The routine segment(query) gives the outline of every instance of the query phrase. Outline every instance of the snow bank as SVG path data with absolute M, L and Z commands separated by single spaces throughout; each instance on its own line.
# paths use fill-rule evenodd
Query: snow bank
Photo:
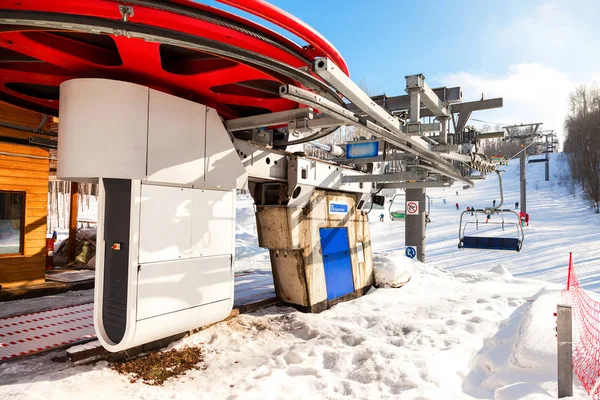
M 557 346 L 555 335 L 555 320 L 553 314 L 561 298 L 561 289 L 543 288 L 530 298 L 508 297 L 509 304 L 516 308 L 507 318 L 503 320 L 493 334 L 484 341 L 484 346 L 470 363 L 472 369 L 467 379 L 465 386 L 470 394 L 477 396 L 483 395 L 487 390 L 494 391 L 494 399 L 500 400 L 509 399 L 531 400 L 552 398 L 556 394 Z M 576 384 L 575 394 L 583 396 L 583 389 Z M 515 282 L 523 282 L 526 280 L 511 280 Z
M 556 356 L 557 346 L 555 334 L 555 319 L 554 314 L 558 303 L 561 303 L 561 290 L 542 290 L 528 309 L 520 327 L 519 336 L 514 349 L 513 359 L 515 364 L 523 368 L 535 370 L 541 367 L 556 366 Z
M 406 257 L 402 251 L 395 251 L 374 256 L 374 267 L 376 286 L 380 288 L 398 288 L 404 286 L 418 269 L 420 263 Z
M 504 277 L 511 278 L 513 277 L 509 270 L 502 264 L 499 264 L 493 268 L 488 272 L 491 272 L 496 273 Z
M 515 384 L 509 385 L 500 389 L 496 390 L 494 400 L 532 400 L 555 399 L 549 393 L 541 388 L 537 385 L 529 383 L 520 382 Z

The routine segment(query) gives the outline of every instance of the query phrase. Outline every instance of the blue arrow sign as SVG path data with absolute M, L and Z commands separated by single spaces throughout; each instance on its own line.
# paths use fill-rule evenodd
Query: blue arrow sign
M 417 253 L 416 247 L 408 246 L 406 248 L 405 254 L 407 257 L 412 259 L 416 257 Z

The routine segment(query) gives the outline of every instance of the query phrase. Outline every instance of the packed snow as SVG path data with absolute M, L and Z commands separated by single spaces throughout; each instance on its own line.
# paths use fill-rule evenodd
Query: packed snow
M 371 234 L 379 288 L 356 300 L 340 304 L 320 314 L 303 314 L 289 308 L 271 307 L 218 324 L 175 343 L 170 347 L 203 346 L 207 369 L 191 371 L 159 388 L 135 383 L 111 370 L 106 361 L 84 366 L 51 363 L 51 354 L 0 364 L 0 398 L 78 398 L 303 399 L 307 398 L 340 399 L 548 399 L 557 396 L 555 321 L 553 315 L 566 279 L 568 256 L 571 250 L 581 282 L 588 290 L 599 291 L 600 279 L 597 265 L 600 258 L 600 216 L 593 213 L 577 191 L 560 183 L 568 165 L 563 154 L 551 154 L 551 182 L 543 182 L 543 164 L 528 165 L 528 211 L 531 216 L 530 226 L 525 228 L 525 242 L 521 253 L 458 249 L 459 215 L 467 206 L 484 207 L 499 199 L 498 180 L 493 174 L 470 190 L 455 188 L 428 190 L 432 203 L 427 235 L 427 264 L 404 258 L 404 223 L 390 221 L 386 210 L 372 210 Z M 242 195 L 238 204 L 238 216 L 236 270 L 269 270 L 268 252 L 258 247 L 251 199 Z M 504 174 L 505 204 L 512 205 L 519 200 L 518 161 L 513 159 Z M 574 398 L 586 398 L 582 386 L 576 383 Z M 384 222 L 378 222 L 381 212 L 386 214 Z M 458 200 L 460 212 L 454 205 Z
M 394 251 L 388 253 L 378 254 L 374 255 L 373 259 L 375 280 L 376 287 L 381 288 L 400 288 L 410 280 L 415 271 L 415 264 L 419 262 L 406 257 L 403 251 Z

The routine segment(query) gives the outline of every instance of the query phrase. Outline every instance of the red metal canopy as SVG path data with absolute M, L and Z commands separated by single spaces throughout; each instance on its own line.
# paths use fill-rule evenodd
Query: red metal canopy
M 160 1 L 156 0 L 88 0 L 82 1 L 60 0 L 4 0 L 0 6 L 0 100 L 37 111 L 58 115 L 59 84 L 66 80 L 79 77 L 99 77 L 127 81 L 144 85 L 216 108 L 226 118 L 245 116 L 297 108 L 298 103 L 278 97 L 279 84 L 290 83 L 311 89 L 331 90 L 307 69 L 316 56 L 325 56 L 346 67 L 339 53 L 315 31 L 290 15 L 262 1 L 243 1 L 243 9 L 269 19 L 289 23 L 290 30 L 310 44 L 305 48 L 258 24 L 215 8 L 185 0 Z

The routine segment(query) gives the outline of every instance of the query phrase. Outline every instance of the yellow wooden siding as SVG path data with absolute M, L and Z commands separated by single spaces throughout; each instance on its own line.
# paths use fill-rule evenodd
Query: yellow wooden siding
M 47 150 L 29 146 L 5 143 L 0 142 L 0 191 L 20 191 L 25 192 L 25 226 L 24 233 L 23 254 L 14 256 L 0 256 L 0 286 L 9 287 L 31 284 L 43 283 L 45 275 L 46 231 L 48 193 L 49 162 L 47 158 L 50 154 Z M 0 103 L 0 121 L 8 122 L 31 127 L 36 127 L 40 120 L 40 115 L 15 108 Z M 31 136 L 39 136 L 33 134 L 0 127 L 0 136 L 18 137 L 25 139 Z M 8 153 L 42 157 L 46 159 L 21 156 L 2 155 Z

